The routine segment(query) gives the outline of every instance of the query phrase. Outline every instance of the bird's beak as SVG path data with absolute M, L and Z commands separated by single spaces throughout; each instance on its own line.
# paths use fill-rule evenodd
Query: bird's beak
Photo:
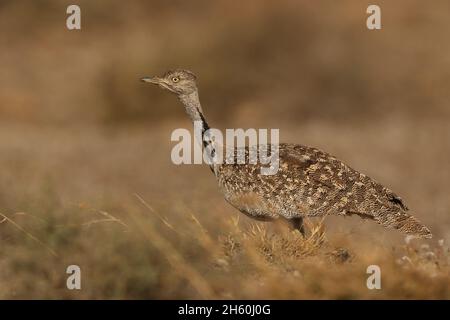
M 161 79 L 158 77 L 145 77 L 141 78 L 141 81 L 154 84 L 159 84 L 161 83 Z

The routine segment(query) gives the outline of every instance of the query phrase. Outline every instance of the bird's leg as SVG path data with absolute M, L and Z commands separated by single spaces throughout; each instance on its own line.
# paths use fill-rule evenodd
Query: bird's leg
M 305 236 L 305 230 L 303 222 L 303 218 L 301 217 L 296 217 L 289 219 L 289 222 L 292 228 L 299 231 L 302 235 L 304 238 Z

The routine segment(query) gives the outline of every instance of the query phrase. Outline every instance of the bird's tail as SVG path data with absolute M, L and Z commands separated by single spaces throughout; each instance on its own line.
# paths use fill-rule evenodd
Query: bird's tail
M 423 224 L 414 217 L 404 212 L 396 212 L 398 213 L 388 215 L 378 216 L 374 217 L 377 222 L 383 226 L 396 229 L 405 234 L 420 238 L 432 238 L 432 234 L 430 230 Z

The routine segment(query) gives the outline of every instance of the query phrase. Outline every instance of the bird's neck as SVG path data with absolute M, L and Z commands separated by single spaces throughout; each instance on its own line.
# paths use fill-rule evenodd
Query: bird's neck
M 202 127 L 201 134 L 203 139 L 204 134 L 209 128 L 209 127 L 203 115 L 202 109 L 199 98 L 198 91 L 196 90 L 189 94 L 178 95 L 179 99 L 185 107 L 186 112 L 190 118 L 193 123 L 200 122 Z
M 196 139 L 206 151 L 206 155 L 208 158 L 209 165 L 212 171 L 215 173 L 214 165 L 213 160 L 216 154 L 217 147 L 215 142 L 209 137 L 208 131 L 210 128 L 205 119 L 199 99 L 198 91 L 196 90 L 190 94 L 180 95 L 178 96 L 185 108 L 186 112 L 189 116 L 194 126 L 194 132 Z
M 206 154 L 208 158 L 210 170 L 215 174 L 214 164 L 212 159 L 215 157 L 216 151 L 216 147 L 214 142 L 209 138 L 207 133 L 209 129 L 209 126 L 203 114 L 202 107 L 200 104 L 200 100 L 198 96 L 198 91 L 196 90 L 189 94 L 179 95 L 178 97 L 186 110 L 186 112 L 191 119 L 194 126 L 195 139 L 199 142 L 201 146 L 207 150 Z

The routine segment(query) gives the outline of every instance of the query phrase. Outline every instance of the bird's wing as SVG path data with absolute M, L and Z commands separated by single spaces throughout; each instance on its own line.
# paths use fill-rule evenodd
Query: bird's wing
M 356 212 L 365 217 L 374 216 L 377 210 L 383 206 L 390 207 L 395 207 L 403 211 L 408 210 L 406 205 L 400 197 L 390 190 L 369 177 L 353 169 L 333 156 L 318 149 L 299 145 L 285 145 L 281 148 L 280 155 L 284 161 L 303 183 L 299 189 L 301 193 L 299 199 L 304 200 L 312 199 L 305 202 L 314 215 L 319 214 L 334 213 L 338 214 Z

